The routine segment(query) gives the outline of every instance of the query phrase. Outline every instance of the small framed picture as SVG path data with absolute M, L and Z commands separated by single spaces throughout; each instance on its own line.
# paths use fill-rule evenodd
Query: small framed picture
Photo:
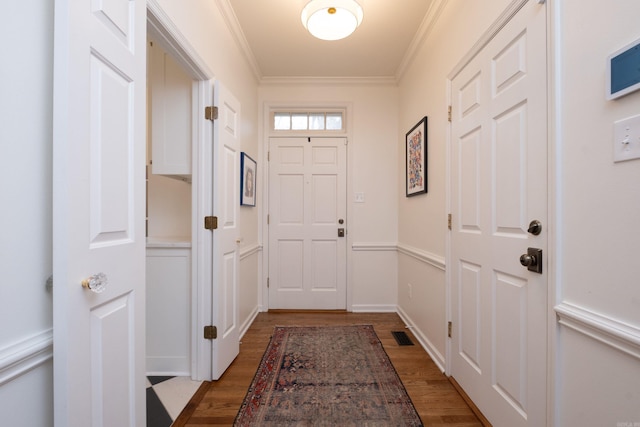
M 257 163 L 249 156 L 243 152 L 241 154 L 241 185 L 240 204 L 243 206 L 256 206 L 256 175 Z
M 428 147 L 427 142 L 427 118 L 425 115 L 406 135 L 406 197 L 414 196 L 423 193 L 427 193 L 427 151 Z

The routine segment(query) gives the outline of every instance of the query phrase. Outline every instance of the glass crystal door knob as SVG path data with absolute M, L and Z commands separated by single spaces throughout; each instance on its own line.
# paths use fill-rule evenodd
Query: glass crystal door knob
M 107 277 L 104 273 L 100 272 L 100 273 L 95 274 L 86 279 L 82 280 L 82 286 L 96 293 L 100 293 L 104 291 L 108 283 Z

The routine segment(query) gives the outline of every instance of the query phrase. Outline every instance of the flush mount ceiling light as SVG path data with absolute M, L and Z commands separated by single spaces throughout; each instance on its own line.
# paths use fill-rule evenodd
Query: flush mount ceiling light
M 350 35 L 361 24 L 363 17 L 363 8 L 354 0 L 311 0 L 304 8 L 301 15 L 301 19 L 304 26 L 311 34 L 317 38 L 324 40 L 337 40 L 342 39 Z

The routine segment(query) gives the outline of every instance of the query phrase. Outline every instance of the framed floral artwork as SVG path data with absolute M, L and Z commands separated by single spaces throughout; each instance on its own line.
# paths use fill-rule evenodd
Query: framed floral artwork
M 427 152 L 428 148 L 427 127 L 427 118 L 425 115 L 406 135 L 406 197 L 414 196 L 423 193 L 427 193 Z
M 245 153 L 241 152 L 241 191 L 240 204 L 244 206 L 256 206 L 256 171 L 257 165 L 255 161 Z

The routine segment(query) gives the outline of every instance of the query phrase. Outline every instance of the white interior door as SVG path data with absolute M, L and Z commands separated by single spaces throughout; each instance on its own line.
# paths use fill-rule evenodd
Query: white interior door
M 144 313 L 145 251 L 145 77 L 146 4 L 141 0 L 115 0 L 107 2 L 83 0 L 56 0 L 55 4 L 53 225 L 54 235 L 54 421 L 56 426 L 145 426 L 145 317 Z M 109 282 L 100 295 L 80 286 L 83 279 L 102 272 Z
M 270 138 L 269 180 L 269 309 L 346 309 L 346 235 L 338 236 L 341 228 L 346 234 L 346 138 Z
M 453 335 L 451 345 L 451 374 L 494 426 L 541 426 L 546 424 L 546 334 L 547 280 L 546 255 L 542 260 L 542 274 L 530 271 L 519 262 L 530 246 L 547 251 L 547 180 L 546 51 L 545 6 L 529 1 L 488 44 L 452 81 L 452 147 L 451 166 L 453 219 L 451 261 Z M 539 220 L 543 226 L 538 236 L 527 231 L 532 220 Z
M 219 115 L 214 125 L 213 184 L 214 189 L 213 210 L 218 219 L 218 229 L 214 231 L 213 268 L 213 298 L 212 303 L 213 325 L 217 327 L 217 339 L 213 340 L 212 379 L 218 379 L 239 353 L 238 297 L 239 251 L 238 211 L 240 203 L 239 179 L 240 175 L 239 155 L 240 137 L 240 102 L 218 81 L 215 87 L 215 104 L 218 108 Z

